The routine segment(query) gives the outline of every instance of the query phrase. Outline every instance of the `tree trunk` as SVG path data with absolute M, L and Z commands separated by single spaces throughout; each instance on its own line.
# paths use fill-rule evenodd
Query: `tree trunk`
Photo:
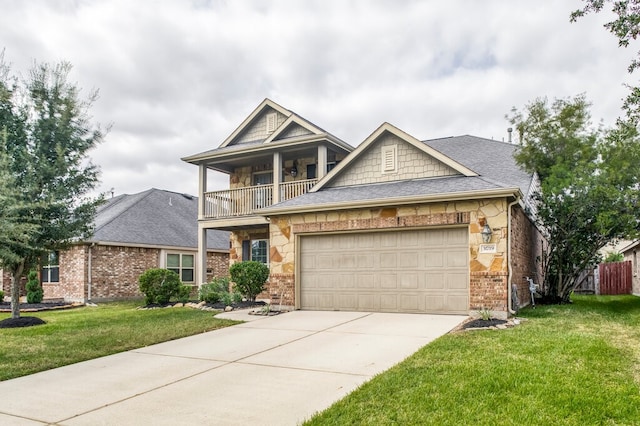
M 19 301 L 20 293 L 20 284 L 21 278 L 24 268 L 24 261 L 21 261 L 15 268 L 12 272 L 11 279 L 11 312 L 12 310 L 11 318 L 16 319 L 20 317 L 20 305 Z

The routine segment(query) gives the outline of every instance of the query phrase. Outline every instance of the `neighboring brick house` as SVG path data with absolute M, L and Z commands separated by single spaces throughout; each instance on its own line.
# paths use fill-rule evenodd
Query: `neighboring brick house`
M 518 146 L 471 136 L 463 136 L 421 141 L 385 122 L 356 149 L 297 115 L 266 98 L 218 148 L 182 159 L 200 167 L 199 244 L 201 257 L 204 238 L 214 230 L 231 230 L 230 262 L 251 259 L 268 263 L 271 274 L 265 298 L 276 298 L 297 309 L 443 313 L 465 314 L 486 309 L 503 318 L 513 312 L 514 304 L 525 305 L 529 301 L 526 275 L 542 282 L 541 269 L 536 261 L 542 250 L 542 237 L 529 217 L 536 213 L 530 197 L 538 185 L 537 175 L 524 172 L 512 157 Z M 208 170 L 215 170 L 230 174 L 230 190 L 208 192 L 206 186 Z M 204 270 L 197 271 L 198 284 L 205 281 Z
M 95 220 L 95 230 L 92 238 L 72 246 L 66 250 L 50 254 L 41 266 L 41 278 L 45 299 L 64 299 L 68 301 L 99 301 L 139 297 L 138 277 L 149 268 L 167 268 L 177 271 L 185 284 L 195 285 L 195 271 L 197 266 L 197 198 L 189 195 L 155 189 L 132 195 L 124 194 L 110 199 L 98 209 Z M 229 257 L 229 233 L 225 231 L 215 231 L 208 234 L 205 271 L 208 277 L 228 275 Z M 3 287 L 6 295 L 10 295 L 10 276 L 3 274 Z

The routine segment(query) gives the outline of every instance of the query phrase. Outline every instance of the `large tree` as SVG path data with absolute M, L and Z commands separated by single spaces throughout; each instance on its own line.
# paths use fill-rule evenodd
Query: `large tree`
M 640 0 L 583 0 L 585 4 L 582 8 L 572 12 L 570 19 L 573 22 L 589 13 L 600 13 L 605 7 L 608 4 L 616 18 L 603 26 L 617 37 L 619 46 L 623 47 L 627 47 L 640 36 Z M 623 108 L 626 112 L 627 118 L 630 122 L 637 126 L 640 122 L 640 86 L 629 86 L 630 92 L 624 101 Z M 640 51 L 638 51 L 637 58 L 632 60 L 628 66 L 628 70 L 631 74 L 640 67 Z
M 593 128 L 590 121 L 589 104 L 582 95 L 571 99 L 560 99 L 550 103 L 545 99 L 538 99 L 526 106 L 523 112 L 514 109 L 508 118 L 518 131 L 521 146 L 515 158 L 527 171 L 539 173 L 542 189 L 535 196 L 537 203 L 536 219 L 548 240 L 541 261 L 545 275 L 542 290 L 550 301 L 567 303 L 581 273 L 599 262 L 599 249 L 610 241 L 635 235 L 639 232 L 640 204 L 639 190 L 640 180 L 640 144 L 636 127 L 622 122 L 612 129 Z
M 51 251 L 60 249 L 90 234 L 92 221 L 100 199 L 87 196 L 98 183 L 98 168 L 91 163 L 88 152 L 104 138 L 99 126 L 93 124 L 88 110 L 98 95 L 94 91 L 85 99 L 81 99 L 78 87 L 69 81 L 70 64 L 65 62 L 56 65 L 36 64 L 26 79 L 20 80 L 10 76 L 0 56 L 0 65 L 5 71 L 0 77 L 0 93 L 5 97 L 0 99 L 0 127 L 4 136 L 0 148 L 0 160 L 6 163 L 5 172 L 9 185 L 0 185 L 0 210 L 3 214 L 3 220 L 20 231 L 20 239 L 14 233 L 5 236 L 0 253 L 0 265 L 12 273 L 12 318 L 19 318 L 19 282 L 26 270 L 37 267 L 42 256 Z M 2 199 L 8 207 L 2 210 Z

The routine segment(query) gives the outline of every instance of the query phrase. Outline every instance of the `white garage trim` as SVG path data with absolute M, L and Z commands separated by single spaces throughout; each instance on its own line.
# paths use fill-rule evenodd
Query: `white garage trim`
M 302 309 L 389 312 L 467 314 L 469 309 L 469 229 L 465 227 L 418 228 L 327 233 L 296 235 L 296 307 Z

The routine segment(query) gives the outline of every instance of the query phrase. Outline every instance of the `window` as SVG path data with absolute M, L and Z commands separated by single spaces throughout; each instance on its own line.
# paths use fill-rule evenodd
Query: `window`
M 382 146 L 382 173 L 386 173 L 395 172 L 397 167 L 397 160 L 396 156 L 397 150 L 396 144 L 392 146 Z
M 257 239 L 255 240 L 247 240 L 243 241 L 242 249 L 243 251 L 242 261 L 246 261 L 250 260 L 268 264 L 269 260 L 269 239 Z
M 181 281 L 187 283 L 194 282 L 194 255 L 190 254 L 179 254 L 167 254 L 166 261 L 166 269 L 176 272 L 180 277 Z
M 59 252 L 53 251 L 42 257 L 41 264 L 41 282 L 46 283 L 55 283 L 59 282 Z
M 268 240 L 253 240 L 251 243 L 251 260 L 263 263 L 268 264 L 268 259 L 269 247 Z

